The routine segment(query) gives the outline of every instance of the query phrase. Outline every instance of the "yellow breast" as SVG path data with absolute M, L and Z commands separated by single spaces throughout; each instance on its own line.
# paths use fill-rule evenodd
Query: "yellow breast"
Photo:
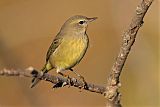
M 49 60 L 52 65 L 56 68 L 58 69 L 62 69 L 62 70 L 70 68 L 76 65 L 83 57 L 86 51 L 88 46 L 87 47 L 88 43 L 88 38 L 86 37 L 67 37 L 69 38 L 64 38 L 61 43 L 55 51 L 51 56 Z

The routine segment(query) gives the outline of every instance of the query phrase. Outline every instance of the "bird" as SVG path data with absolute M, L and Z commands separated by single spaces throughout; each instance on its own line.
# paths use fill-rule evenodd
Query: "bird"
M 53 69 L 55 69 L 57 73 L 65 77 L 67 76 L 63 73 L 61 72 L 68 70 L 72 71 L 74 73 L 85 81 L 83 76 L 82 76 L 72 69 L 72 68 L 80 62 L 84 56 L 88 48 L 89 44 L 89 38 L 86 32 L 89 24 L 97 19 L 97 17 L 88 18 L 88 17 L 81 15 L 77 15 L 70 17 L 62 26 L 60 30 L 55 37 L 52 42 L 48 50 L 46 57 L 46 62 L 44 66 L 41 70 L 43 73 L 43 75 L 49 71 Z M 36 77 L 35 76 L 32 80 L 31 87 L 32 88 L 38 83 L 39 83 L 41 79 Z

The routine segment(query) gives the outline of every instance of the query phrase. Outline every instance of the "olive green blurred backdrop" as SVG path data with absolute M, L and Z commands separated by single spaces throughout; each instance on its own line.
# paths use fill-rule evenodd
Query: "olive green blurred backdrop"
M 0 0 L 0 69 L 7 68 L 24 68 L 32 66 L 40 70 L 45 62 L 45 55 L 52 40 L 66 19 L 74 15 L 84 15 L 90 17 L 98 17 L 98 19 L 88 27 L 88 33 L 90 40 L 90 45 L 87 53 L 79 65 L 74 68 L 76 71 L 84 76 L 88 82 L 91 82 L 105 86 L 106 82 L 107 76 L 118 53 L 121 42 L 121 36 L 126 28 L 128 27 L 136 7 L 140 0 L 64 0 Z M 121 89 L 122 95 L 122 104 L 125 107 L 158 107 L 159 95 L 159 71 L 158 54 L 159 46 L 158 48 L 159 36 L 159 25 L 158 5 L 159 1 L 155 0 L 155 1 L 149 10 L 144 20 L 144 26 L 139 31 L 134 45 L 124 67 L 121 78 L 122 85 Z M 46 82 L 42 82 L 36 87 L 30 90 L 29 86 L 32 79 L 27 78 L 7 77 L 0 77 L 0 107 L 77 107 L 105 107 L 105 98 L 101 95 L 84 91 L 80 92 L 80 90 L 71 87 L 67 89 L 67 87 L 55 90 L 52 90 L 52 84 Z M 74 76 L 70 71 L 68 74 Z M 54 71 L 52 74 L 57 75 Z

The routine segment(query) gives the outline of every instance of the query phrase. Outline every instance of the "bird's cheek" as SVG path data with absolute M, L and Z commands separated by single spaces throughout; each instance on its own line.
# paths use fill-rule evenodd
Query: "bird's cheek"
M 87 25 L 86 23 L 85 28 L 88 28 L 88 24 Z

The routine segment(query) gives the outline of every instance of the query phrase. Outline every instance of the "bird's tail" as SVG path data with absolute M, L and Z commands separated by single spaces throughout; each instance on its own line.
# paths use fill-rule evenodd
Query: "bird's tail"
M 32 88 L 37 85 L 40 81 L 42 79 L 35 77 L 32 79 L 31 87 L 30 85 L 31 89 Z M 40 70 L 44 73 L 43 74 L 48 72 L 49 71 L 45 68 L 47 67 L 44 67 Z

